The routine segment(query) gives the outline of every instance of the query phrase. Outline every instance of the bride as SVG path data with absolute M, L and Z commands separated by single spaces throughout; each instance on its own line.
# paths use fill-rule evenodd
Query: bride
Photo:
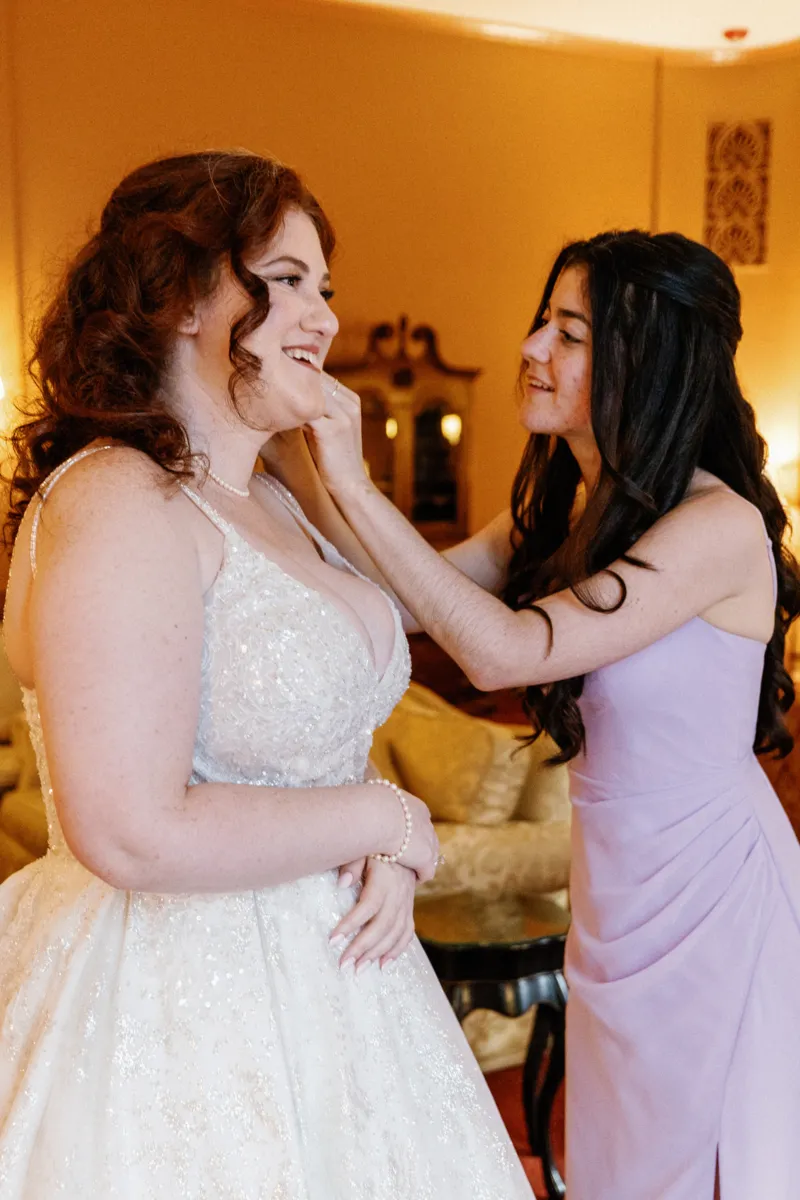
M 41 325 L 34 353 L 39 400 L 15 434 L 16 463 L 9 526 L 15 545 L 5 618 L 8 655 L 21 682 L 50 825 L 48 854 L 0 887 L 0 1192 L 4 1200 L 116 1200 L 517 1200 L 532 1195 L 477 1066 L 413 933 L 413 886 L 434 874 L 439 849 L 425 804 L 366 772 L 371 738 L 406 689 L 410 664 L 399 611 L 328 544 L 276 480 L 252 472 L 265 439 L 318 418 L 324 410 L 321 367 L 338 325 L 329 307 L 330 225 L 295 173 L 275 161 L 244 153 L 203 153 L 159 161 L 134 172 L 113 192 L 97 233 L 73 261 Z

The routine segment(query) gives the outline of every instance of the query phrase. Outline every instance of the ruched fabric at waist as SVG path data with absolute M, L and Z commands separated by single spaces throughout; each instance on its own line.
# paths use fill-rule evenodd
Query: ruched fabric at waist
M 594 761 L 581 756 L 569 765 L 571 798 L 574 805 L 604 804 L 611 802 L 634 802 L 662 796 L 673 803 L 696 803 L 697 798 L 707 798 L 739 784 L 747 788 L 755 778 L 764 778 L 759 762 L 751 749 L 737 758 L 721 764 L 671 766 L 661 771 L 651 764 L 647 773 L 628 770 L 622 754 L 620 770 L 592 770 Z M 645 774 L 647 783 L 644 787 Z
M 717 921 L 737 920 L 745 913 L 752 929 L 768 918 L 777 896 L 785 891 L 799 914 L 800 849 L 778 801 L 756 759 L 750 755 L 729 769 L 700 775 L 692 786 L 656 788 L 644 793 L 611 795 L 585 776 L 573 771 L 572 927 L 567 962 L 573 976 L 603 982 L 636 976 L 675 954 L 690 953 L 692 941 L 710 934 Z

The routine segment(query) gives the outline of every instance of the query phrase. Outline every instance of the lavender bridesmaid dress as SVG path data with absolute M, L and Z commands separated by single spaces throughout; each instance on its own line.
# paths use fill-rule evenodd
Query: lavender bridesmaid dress
M 567 1027 L 567 1183 L 569 1200 L 712 1200 L 718 1155 L 721 1200 L 796 1200 L 800 1195 L 800 845 L 752 750 L 764 659 L 763 644 L 721 631 L 697 617 L 646 649 L 588 676 L 580 703 L 587 734 L 586 752 L 573 762 L 573 923 L 566 954 L 570 992 Z

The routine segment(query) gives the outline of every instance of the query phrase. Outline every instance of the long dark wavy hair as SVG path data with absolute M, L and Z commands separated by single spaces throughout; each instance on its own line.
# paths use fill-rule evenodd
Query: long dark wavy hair
M 559 275 L 568 267 L 584 267 L 592 322 L 591 414 L 593 431 L 601 457 L 601 474 L 578 520 L 572 521 L 582 474 L 566 440 L 541 434 L 531 435 L 512 489 L 512 555 L 503 597 L 513 609 L 537 609 L 537 600 L 566 587 L 593 611 L 618 611 L 627 594 L 621 578 L 619 599 L 611 610 L 601 608 L 586 581 L 620 559 L 647 570 L 649 566 L 629 553 L 634 543 L 658 520 L 683 500 L 697 467 L 710 472 L 760 510 L 774 551 L 778 582 L 774 632 L 766 651 L 754 748 L 784 757 L 794 744 L 783 717 L 794 701 L 794 687 L 784 664 L 785 634 L 800 610 L 800 570 L 784 541 L 788 517 L 765 471 L 766 447 L 737 379 L 733 358 L 741 336 L 740 296 L 731 271 L 719 257 L 705 247 L 675 233 L 649 235 L 638 230 L 606 233 L 565 246 L 555 261 L 529 332 L 539 329 Z M 567 762 L 585 747 L 585 732 L 578 705 L 584 682 L 583 676 L 526 689 L 524 704 L 536 736 L 546 730 L 560 749 L 552 762 Z
M 48 474 L 94 439 L 108 438 L 141 450 L 176 478 L 192 475 L 196 465 L 185 428 L 164 403 L 162 388 L 178 325 L 192 306 L 214 290 L 225 262 L 252 303 L 231 329 L 229 395 L 236 408 L 238 385 L 256 381 L 262 363 L 242 342 L 264 321 L 269 310 L 268 284 L 248 268 L 247 261 L 270 244 L 288 210 L 301 210 L 314 222 L 327 261 L 334 250 L 334 232 L 321 208 L 294 170 L 273 159 L 241 151 L 209 151 L 160 159 L 131 172 L 114 191 L 102 213 L 99 229 L 71 262 L 38 327 L 29 368 L 35 392 L 11 438 L 13 470 L 5 541 L 12 545 L 28 503 Z

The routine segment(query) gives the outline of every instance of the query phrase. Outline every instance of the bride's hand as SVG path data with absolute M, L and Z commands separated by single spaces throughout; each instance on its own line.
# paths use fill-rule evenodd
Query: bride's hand
M 312 452 L 320 475 L 326 487 L 335 496 L 337 491 L 354 483 L 364 483 L 367 479 L 363 457 L 361 427 L 361 409 L 359 396 L 331 376 L 323 375 L 323 388 L 326 398 L 325 414 L 309 424 Z
M 410 840 L 400 860 L 403 865 L 412 869 L 420 882 L 428 882 L 434 878 L 439 862 L 439 842 L 427 804 L 409 792 L 402 791 L 410 813 L 412 824 Z M 384 852 L 392 854 L 396 848 L 390 848 Z
M 403 790 L 402 794 L 408 807 L 412 825 L 411 837 L 399 864 L 411 869 L 420 883 L 432 880 L 440 861 L 439 842 L 427 805 L 411 793 Z M 339 887 L 344 888 L 362 879 L 366 864 L 373 860 L 362 858 L 339 868 Z M 380 847 L 379 853 L 392 854 L 399 848 L 403 835 L 400 823 L 404 817 L 398 803 L 397 808 L 398 831 L 396 847 Z M 387 802 L 391 801 L 392 797 L 387 797 Z M 378 777 L 373 774 L 372 781 Z
M 414 933 L 413 904 L 417 879 L 414 871 L 399 864 L 388 864 L 369 858 L 364 871 L 364 883 L 358 901 L 350 912 L 333 931 L 330 942 L 334 945 L 340 944 L 338 940 L 356 934 L 340 958 L 340 967 L 352 961 L 357 971 L 377 961 L 381 968 L 401 955 L 410 943 Z

